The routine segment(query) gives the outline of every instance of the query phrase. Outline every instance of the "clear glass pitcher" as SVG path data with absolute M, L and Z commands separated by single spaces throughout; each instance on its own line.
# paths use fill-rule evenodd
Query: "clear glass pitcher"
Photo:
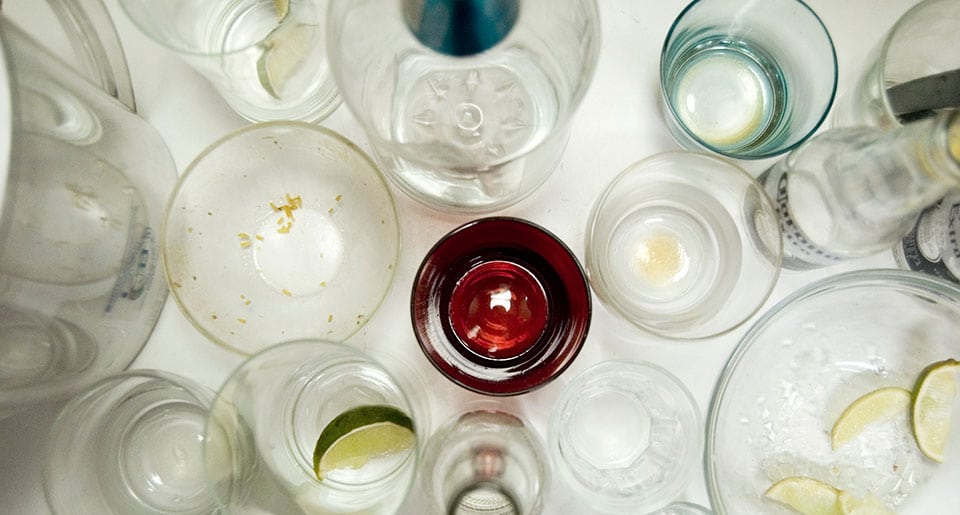
M 166 198 L 176 179 L 175 166 L 159 134 L 135 113 L 134 99 L 125 59 L 110 17 L 100 0 L 48 0 L 68 35 L 88 79 L 57 58 L 9 20 L 0 14 L 0 237 L 0 418 L 26 405 L 66 396 L 106 375 L 126 368 L 139 352 L 154 327 L 168 292 L 160 270 L 157 234 Z
M 542 184 L 559 163 L 569 135 L 570 122 L 593 77 L 600 48 L 600 25 L 595 0 L 331 0 L 327 18 L 327 45 L 330 68 L 346 105 L 360 121 L 385 172 L 401 190 L 423 203 L 442 210 L 477 213 L 498 210 L 518 202 Z

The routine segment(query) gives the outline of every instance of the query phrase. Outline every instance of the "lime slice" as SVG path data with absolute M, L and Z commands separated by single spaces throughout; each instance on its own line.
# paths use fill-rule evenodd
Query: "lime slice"
M 836 421 L 831 431 L 831 444 L 833 449 L 837 449 L 847 442 L 857 437 L 868 425 L 878 422 L 888 420 L 900 413 L 907 414 L 910 404 L 911 394 L 908 390 L 897 387 L 887 387 L 872 391 L 862 396 L 849 405 Z
M 786 505 L 798 512 L 805 515 L 842 515 L 838 499 L 840 492 L 833 486 L 815 479 L 806 477 L 788 477 L 773 484 L 763 495 L 768 498 Z
M 273 0 L 277 11 L 278 20 L 282 21 L 286 17 L 289 12 L 289 0 Z
M 912 403 L 912 418 L 913 432 L 920 450 L 928 457 L 937 462 L 942 462 L 949 434 L 953 402 L 957 392 L 956 375 L 960 368 L 960 361 L 949 359 L 929 365 L 919 376 Z
M 893 513 L 878 499 L 872 495 L 868 495 L 862 499 L 858 498 L 847 492 L 841 491 L 838 496 L 839 506 L 843 515 L 893 515 Z
M 258 78 L 263 88 L 273 97 L 280 99 L 283 87 L 291 76 L 306 59 L 313 50 L 317 32 L 317 25 L 301 24 L 280 25 L 267 37 L 263 44 L 264 52 L 257 61 L 257 70 Z
M 389 456 L 412 449 L 415 443 L 415 437 L 412 419 L 395 407 L 383 405 L 366 405 L 350 409 L 334 418 L 324 429 L 318 439 L 314 453 L 314 469 L 318 479 L 322 481 L 331 471 L 341 469 L 358 469 L 367 464 L 371 459 Z

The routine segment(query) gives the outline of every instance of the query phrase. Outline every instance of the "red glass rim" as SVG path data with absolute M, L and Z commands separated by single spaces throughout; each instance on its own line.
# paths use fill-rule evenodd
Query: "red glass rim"
M 411 294 L 411 317 L 415 334 L 421 349 L 437 370 L 454 383 L 474 392 L 501 396 L 521 394 L 543 386 L 564 371 L 575 359 L 588 333 L 592 313 L 591 294 L 584 270 L 570 249 L 552 233 L 530 221 L 509 217 L 488 217 L 469 222 L 449 232 L 429 250 L 416 273 Z M 530 271 L 542 285 L 548 300 L 547 326 L 530 349 L 499 359 L 474 353 L 453 328 L 449 307 L 452 293 L 466 274 L 480 265 L 496 261 L 513 261 L 519 267 Z

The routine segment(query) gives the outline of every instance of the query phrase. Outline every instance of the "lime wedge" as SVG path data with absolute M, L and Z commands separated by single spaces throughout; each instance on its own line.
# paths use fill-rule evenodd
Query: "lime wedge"
M 314 469 L 318 479 L 322 481 L 331 471 L 341 469 L 357 469 L 363 467 L 373 458 L 384 457 L 408 451 L 415 446 L 415 436 L 412 419 L 395 407 L 383 405 L 366 405 L 350 409 L 335 417 L 324 429 L 318 439 L 314 452 Z
M 840 492 L 833 486 L 812 478 L 795 476 L 782 479 L 771 486 L 765 493 L 765 497 L 786 505 L 804 515 L 842 515 L 838 499 Z
M 833 449 L 837 449 L 847 442 L 857 437 L 868 425 L 878 422 L 888 420 L 900 413 L 907 414 L 910 404 L 911 394 L 908 390 L 897 387 L 887 387 L 872 391 L 858 398 L 845 409 L 835 423 L 831 431 L 831 444 Z
M 277 11 L 278 20 L 282 21 L 286 17 L 289 12 L 289 0 L 273 0 Z
M 842 515 L 893 515 L 893 513 L 878 499 L 872 495 L 868 495 L 862 499 L 858 498 L 847 492 L 841 491 L 838 497 L 839 504 Z
M 257 61 L 257 70 L 258 78 L 263 88 L 273 97 L 280 99 L 283 87 L 287 81 L 312 52 L 317 34 L 317 25 L 301 24 L 279 25 L 266 39 L 263 44 L 263 53 Z
M 949 359 L 929 365 L 921 374 L 915 388 L 912 404 L 912 418 L 913 432 L 919 448 L 928 457 L 937 462 L 942 462 L 949 434 L 953 402 L 957 392 L 956 375 L 960 368 L 960 361 Z

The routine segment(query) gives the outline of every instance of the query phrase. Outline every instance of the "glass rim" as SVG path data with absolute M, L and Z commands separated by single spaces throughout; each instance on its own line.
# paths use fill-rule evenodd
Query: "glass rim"
M 720 412 L 724 404 L 731 379 L 742 363 L 746 355 L 757 343 L 757 338 L 785 311 L 808 300 L 828 293 L 871 285 L 881 285 L 885 287 L 899 287 L 930 292 L 952 299 L 960 306 L 960 286 L 939 278 L 917 272 L 897 269 L 865 269 L 846 272 L 827 277 L 808 284 L 785 297 L 762 315 L 747 331 L 737 343 L 720 372 L 710 397 L 706 419 L 703 463 L 707 494 L 718 514 L 724 514 L 719 472 L 713 459 L 717 446 L 716 438 Z
M 661 103 L 667 110 L 671 118 L 676 121 L 677 126 L 692 142 L 703 150 L 716 153 L 728 158 L 744 160 L 760 160 L 775 157 L 790 152 L 806 141 L 817 132 L 829 115 L 837 96 L 839 73 L 838 59 L 836 49 L 832 36 L 820 16 L 803 0 L 779 0 L 798 3 L 812 18 L 821 29 L 830 49 L 832 65 L 832 83 L 829 96 L 819 117 L 807 132 L 796 138 L 794 142 L 778 148 L 754 154 L 719 149 L 703 140 L 679 121 L 679 116 L 671 102 L 667 101 L 668 96 L 665 81 L 665 59 L 681 20 L 698 5 L 712 0 L 691 0 L 674 19 L 664 39 L 660 54 L 659 71 L 659 84 L 660 96 L 665 100 Z

